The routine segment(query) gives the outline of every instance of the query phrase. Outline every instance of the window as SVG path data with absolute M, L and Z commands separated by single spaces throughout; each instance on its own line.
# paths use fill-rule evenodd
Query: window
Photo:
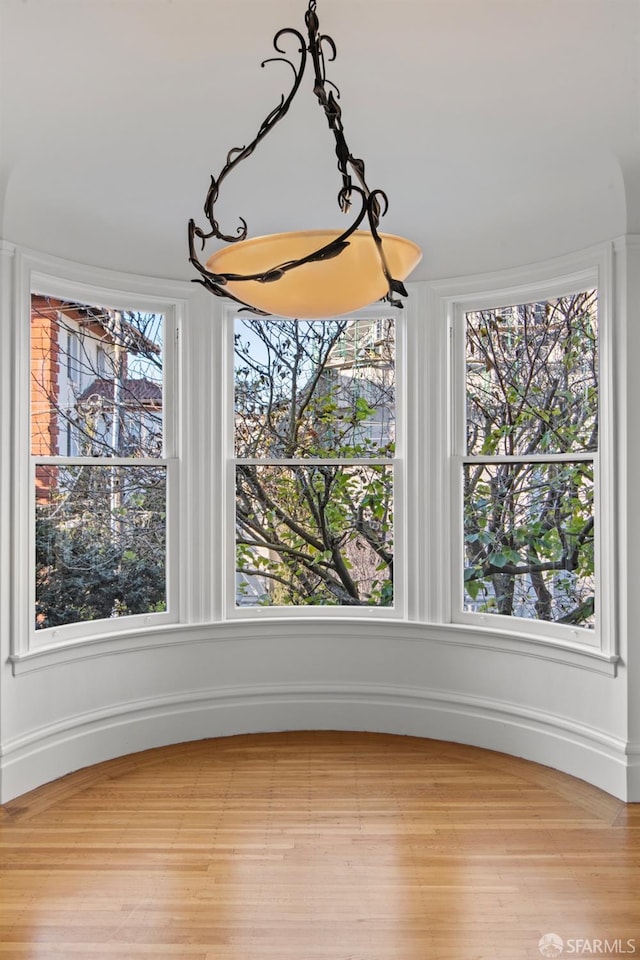
M 97 373 L 100 378 L 108 377 L 108 365 L 107 354 L 105 348 L 101 346 L 97 346 L 96 353 L 97 365 Z
M 303 321 L 253 316 L 186 292 L 185 285 L 141 280 L 137 293 L 110 293 L 106 274 L 77 272 L 75 282 L 55 278 L 48 260 L 26 260 L 21 298 L 32 311 L 17 343 L 19 412 L 15 450 L 15 663 L 76 658 L 75 649 L 100 638 L 98 649 L 159 642 L 174 643 L 195 627 L 206 640 L 228 620 L 267 620 L 307 618 L 350 621 L 406 621 L 407 634 L 420 641 L 506 649 L 609 669 L 616 658 L 616 591 L 610 256 L 604 251 L 548 264 L 494 275 L 418 285 L 405 309 L 392 317 L 383 303 L 347 318 Z M 179 461 L 175 396 L 182 395 Z M 178 354 L 177 329 L 181 317 L 189 318 Z
M 80 386 L 81 375 L 80 356 L 80 339 L 78 333 L 74 332 L 66 323 L 64 314 L 58 313 L 58 320 L 61 333 L 66 330 L 66 362 L 67 378 L 68 382 L 77 388 Z
M 593 286 L 558 296 L 478 308 L 469 303 L 458 306 L 455 339 L 457 358 L 455 445 L 460 509 L 456 513 L 462 545 L 455 559 L 458 619 L 491 618 L 500 629 L 502 617 L 519 623 L 517 630 L 545 632 L 561 637 L 564 629 L 588 645 L 598 623 L 598 517 L 596 512 L 599 464 L 600 402 L 600 376 L 598 292 Z
M 274 607 L 304 609 L 323 607 L 388 610 L 397 606 L 394 585 L 394 495 L 396 488 L 396 384 L 395 380 L 396 320 L 374 318 L 310 321 L 234 318 L 234 386 L 233 463 L 235 490 L 235 609 Z
M 34 293 L 31 297 L 30 350 L 30 423 L 33 488 L 33 553 L 35 572 L 33 622 L 36 633 L 65 629 L 68 636 L 86 621 L 103 621 L 103 629 L 118 618 L 167 614 L 169 602 L 167 503 L 171 462 L 167 455 L 163 375 L 168 325 L 163 314 L 122 310 Z

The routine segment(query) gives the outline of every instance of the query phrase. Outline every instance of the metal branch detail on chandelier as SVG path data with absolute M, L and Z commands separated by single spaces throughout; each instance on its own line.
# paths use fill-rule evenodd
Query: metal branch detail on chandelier
M 338 316 L 366 306 L 381 298 L 396 307 L 403 307 L 398 297 L 408 295 L 403 282 L 421 259 L 421 249 L 411 241 L 378 231 L 380 218 L 388 211 L 387 195 L 380 189 L 371 190 L 366 182 L 364 161 L 353 156 L 344 136 L 338 87 L 326 78 L 324 48 L 328 47 L 330 61 L 337 57 L 334 39 L 320 33 L 315 0 L 310 0 L 305 16 L 308 40 L 294 27 L 278 30 L 272 43 L 280 56 L 267 59 L 261 63 L 283 62 L 290 66 L 295 77 L 291 88 L 264 120 L 254 140 L 248 146 L 231 148 L 218 178 L 212 177 L 203 210 L 211 229 L 207 232 L 189 220 L 189 259 L 201 276 L 195 280 L 216 296 L 229 298 L 255 313 L 301 319 Z M 247 223 L 241 216 L 235 236 L 222 233 L 214 211 L 223 181 L 240 162 L 248 158 L 287 112 L 303 80 L 308 54 L 311 58 L 315 75 L 313 91 L 335 137 L 337 165 L 342 181 L 337 204 L 347 214 L 355 197 L 361 206 L 347 230 L 312 230 L 277 234 L 249 239 Z M 203 250 L 207 240 L 215 238 L 230 244 L 214 253 L 203 266 L 196 252 L 196 237 Z M 299 63 L 288 59 L 281 43 L 284 37 L 293 37 L 299 42 Z M 369 230 L 358 229 L 366 219 Z

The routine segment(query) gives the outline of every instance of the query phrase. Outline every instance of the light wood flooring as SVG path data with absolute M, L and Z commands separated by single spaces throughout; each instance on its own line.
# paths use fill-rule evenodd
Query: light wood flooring
M 148 751 L 82 770 L 11 802 L 0 810 L 0 960 L 342 960 L 540 960 L 539 938 L 552 932 L 565 940 L 563 955 L 640 956 L 640 805 L 627 806 L 584 783 L 535 764 L 483 750 L 442 742 L 373 734 L 298 732 L 210 740 Z M 586 941 L 591 952 L 578 953 L 576 940 Z

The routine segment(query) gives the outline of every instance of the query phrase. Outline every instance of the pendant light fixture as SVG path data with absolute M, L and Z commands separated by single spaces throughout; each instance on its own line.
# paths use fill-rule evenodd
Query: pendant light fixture
M 397 307 L 403 307 L 398 297 L 408 295 L 403 282 L 423 256 L 419 247 L 411 241 L 378 231 L 380 220 L 389 206 L 385 192 L 368 188 L 363 160 L 353 157 L 344 135 L 338 88 L 326 78 L 324 49 L 328 50 L 328 60 L 335 60 L 336 48 L 332 38 L 320 33 L 315 0 L 310 0 L 305 16 L 307 39 L 295 28 L 283 28 L 274 36 L 273 45 L 278 54 L 286 54 L 281 41 L 288 36 L 298 41 L 298 63 L 283 55 L 264 60 L 262 66 L 273 61 L 288 63 L 294 74 L 293 86 L 264 120 L 254 140 L 248 146 L 232 148 L 218 177 L 212 176 L 203 211 L 211 229 L 199 228 L 192 219 L 189 223 L 189 259 L 201 276 L 196 280 L 216 296 L 225 297 L 258 314 L 303 319 L 340 316 L 382 299 Z M 337 201 L 343 213 L 349 213 L 352 203 L 359 208 L 347 230 L 311 230 L 277 234 L 249 239 L 247 223 L 242 217 L 235 236 L 222 233 L 214 209 L 223 181 L 239 163 L 248 158 L 287 112 L 302 83 L 308 56 L 312 61 L 314 73 L 313 91 L 334 135 L 338 169 L 342 182 Z M 202 264 L 195 249 L 198 240 L 202 250 L 211 237 L 228 243 Z

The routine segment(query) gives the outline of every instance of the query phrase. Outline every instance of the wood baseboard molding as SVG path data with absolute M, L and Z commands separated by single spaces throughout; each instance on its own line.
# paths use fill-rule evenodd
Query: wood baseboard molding
M 43 784 L 86 766 L 147 749 L 206 738 L 289 730 L 345 730 L 406 735 L 467 744 L 531 760 L 580 778 L 626 802 L 640 801 L 640 745 L 632 746 L 599 730 L 556 715 L 510 703 L 421 688 L 360 685 L 279 684 L 222 688 L 119 704 L 114 709 L 84 713 L 4 743 L 0 755 L 0 802 L 4 803 Z

